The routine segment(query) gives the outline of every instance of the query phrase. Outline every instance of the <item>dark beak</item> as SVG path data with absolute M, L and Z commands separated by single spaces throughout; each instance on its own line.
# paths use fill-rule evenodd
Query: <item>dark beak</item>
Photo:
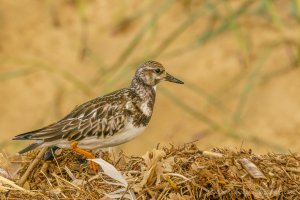
M 179 84 L 183 84 L 185 83 L 176 78 L 167 73 L 166 72 L 166 76 L 164 80 L 166 81 L 173 82 Z

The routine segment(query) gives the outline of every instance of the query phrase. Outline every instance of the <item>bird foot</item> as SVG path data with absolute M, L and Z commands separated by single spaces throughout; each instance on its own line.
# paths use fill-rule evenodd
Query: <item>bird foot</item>
M 78 147 L 77 146 L 78 143 L 75 141 L 74 141 L 70 143 L 70 145 L 73 151 L 74 151 L 87 158 L 88 159 L 94 159 L 95 157 L 96 156 L 92 153 L 88 151 L 82 149 Z M 89 165 L 92 170 L 96 173 L 99 171 L 99 165 L 92 161 L 89 161 Z

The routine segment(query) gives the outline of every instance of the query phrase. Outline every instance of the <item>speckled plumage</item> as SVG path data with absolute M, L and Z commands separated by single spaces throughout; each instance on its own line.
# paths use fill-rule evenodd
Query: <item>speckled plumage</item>
M 59 121 L 40 129 L 18 135 L 13 139 L 18 140 L 35 140 L 35 142 L 19 152 L 22 153 L 29 151 L 37 147 L 42 147 L 54 145 L 64 148 L 70 148 L 70 141 L 78 141 L 78 147 L 86 149 L 93 149 L 113 146 L 121 144 L 130 140 L 140 134 L 150 121 L 155 103 L 156 85 L 163 80 L 182 84 L 183 82 L 166 73 L 162 65 L 155 61 L 147 61 L 138 68 L 132 80 L 130 87 L 115 91 L 102 97 L 98 97 L 74 108 L 69 114 Z

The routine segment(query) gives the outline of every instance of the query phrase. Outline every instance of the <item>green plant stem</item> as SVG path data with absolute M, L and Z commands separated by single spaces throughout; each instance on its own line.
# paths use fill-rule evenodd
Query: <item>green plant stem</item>
M 240 121 L 242 113 L 243 113 L 247 100 L 248 97 L 250 93 L 253 89 L 256 84 L 258 79 L 259 73 L 262 67 L 267 60 L 269 56 L 273 51 L 274 49 L 278 44 L 274 44 L 274 45 L 267 49 L 262 55 L 258 62 L 253 68 L 252 72 L 251 72 L 247 82 L 240 96 L 239 101 L 232 118 L 233 118 L 234 124 L 238 123 Z
M 110 70 L 115 70 L 121 67 L 122 65 L 127 59 L 137 46 L 143 37 L 154 25 L 160 18 L 162 14 L 166 13 L 166 10 L 172 5 L 175 0 L 165 0 L 155 13 L 153 15 L 149 21 L 143 26 L 131 41 L 126 48 L 116 60 L 112 66 L 111 65 Z
M 273 149 L 280 152 L 286 152 L 286 148 L 263 139 L 256 136 L 252 133 L 248 133 L 235 130 L 231 130 L 231 128 L 229 128 L 229 129 L 222 125 L 214 121 L 206 116 L 200 112 L 196 110 L 187 104 L 186 104 L 181 100 L 166 89 L 162 87 L 161 86 L 160 91 L 160 92 L 167 97 L 172 101 L 181 109 L 192 116 L 208 125 L 208 131 L 212 131 L 224 134 L 225 135 L 235 139 L 246 139 L 252 142 L 257 143 L 268 146 Z
M 169 52 L 162 56 L 165 58 L 169 58 L 185 54 L 194 49 L 204 44 L 210 39 L 226 31 L 231 25 L 231 23 L 247 11 L 253 1 L 249 0 L 243 3 L 239 8 L 231 12 L 216 29 L 211 29 L 203 33 L 193 41 L 187 45 L 183 47 Z

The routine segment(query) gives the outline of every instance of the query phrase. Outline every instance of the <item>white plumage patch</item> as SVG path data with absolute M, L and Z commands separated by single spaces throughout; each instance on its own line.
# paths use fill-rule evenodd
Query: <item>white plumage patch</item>
M 99 139 L 97 136 L 87 137 L 82 140 L 78 141 L 78 145 L 76 145 L 80 148 L 89 150 L 103 148 L 116 146 L 127 142 L 131 140 L 141 134 L 145 128 L 146 127 L 136 127 L 132 124 L 132 120 L 129 120 L 127 124 L 121 132 L 116 134 L 112 136 L 107 136 L 109 137 Z M 48 142 L 41 145 L 41 147 L 46 147 L 54 145 L 59 147 L 62 148 L 71 148 L 70 143 L 70 141 L 69 141 L 61 139 L 60 140 L 51 142 Z
M 148 105 L 148 101 L 147 101 L 143 103 L 142 104 L 140 108 L 144 115 L 149 116 L 150 116 L 152 111 L 151 110 L 149 106 Z

